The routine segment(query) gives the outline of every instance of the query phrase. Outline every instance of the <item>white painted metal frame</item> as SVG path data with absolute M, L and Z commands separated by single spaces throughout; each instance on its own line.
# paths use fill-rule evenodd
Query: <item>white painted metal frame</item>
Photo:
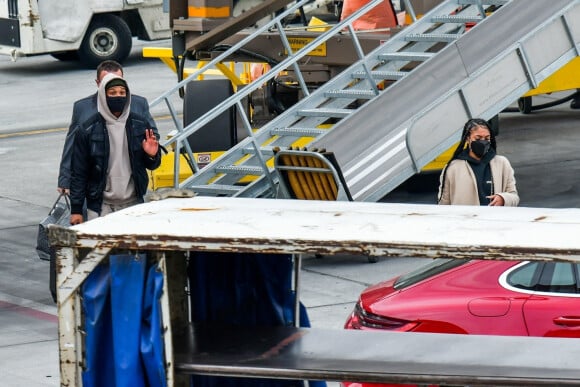
M 580 209 L 565 209 L 416 205 L 357 202 L 211 197 L 196 197 L 184 199 L 170 199 L 138 205 L 68 229 L 51 226 L 51 241 L 58 246 L 58 265 L 57 286 L 59 317 L 59 342 L 62 386 L 81 386 L 83 335 L 82 318 L 78 288 L 97 264 L 116 248 L 159 253 L 164 268 L 164 251 L 202 251 L 257 252 L 288 254 L 369 254 L 379 256 L 446 257 L 461 259 L 559 260 L 580 262 L 580 239 L 575 237 L 580 230 Z M 166 339 L 168 379 L 173 382 L 170 336 L 170 330 Z M 169 302 L 165 288 L 162 304 L 165 326 L 169 325 Z M 77 249 L 92 249 L 86 261 L 79 262 Z
M 409 255 L 420 254 L 426 257 L 449 255 L 459 258 L 472 258 L 476 255 L 486 258 L 527 259 L 537 258 L 576 261 L 580 248 L 580 240 L 571 236 L 574 229 L 580 231 L 580 209 L 496 208 L 374 203 L 360 203 L 241 198 L 195 197 L 187 199 L 168 199 L 136 206 L 71 228 L 75 234 L 76 247 L 99 248 L 117 247 L 123 249 L 224 251 L 234 248 L 238 251 L 293 253 L 371 253 L 375 255 Z

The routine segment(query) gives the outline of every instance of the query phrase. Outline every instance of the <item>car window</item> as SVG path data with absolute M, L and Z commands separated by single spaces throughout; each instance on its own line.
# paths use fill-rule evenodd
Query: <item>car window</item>
M 540 283 L 537 290 L 541 291 L 561 293 L 577 293 L 576 281 L 575 278 L 577 270 L 577 264 L 567 263 L 547 263 L 545 266 L 540 279 Z
M 469 262 L 469 260 L 453 259 L 437 258 L 427 264 L 399 277 L 395 282 L 393 287 L 398 290 L 404 288 L 441 273 Z
M 512 286 L 522 289 L 542 292 L 561 293 L 580 293 L 578 286 L 579 282 L 578 280 L 580 269 L 580 265 L 578 264 L 559 262 L 530 262 L 519 267 L 509 274 L 507 278 L 507 283 Z
M 520 266 L 511 272 L 507 279 L 507 283 L 512 286 L 522 289 L 527 290 L 533 290 L 539 281 L 539 275 L 543 266 L 543 262 L 528 262 L 526 265 Z

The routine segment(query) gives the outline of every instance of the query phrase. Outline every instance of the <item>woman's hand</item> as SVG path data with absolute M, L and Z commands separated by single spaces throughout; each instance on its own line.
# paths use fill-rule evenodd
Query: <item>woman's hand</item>
M 497 194 L 489 196 L 487 196 L 488 200 L 489 198 L 490 200 L 489 206 L 504 206 L 505 202 L 502 196 Z

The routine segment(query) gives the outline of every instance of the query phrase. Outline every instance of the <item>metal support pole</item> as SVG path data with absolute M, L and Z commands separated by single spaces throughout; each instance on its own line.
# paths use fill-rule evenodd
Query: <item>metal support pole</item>
M 300 277 L 302 254 L 294 254 L 292 255 L 294 266 L 294 289 L 295 293 L 294 316 L 294 326 L 299 328 L 300 324 Z

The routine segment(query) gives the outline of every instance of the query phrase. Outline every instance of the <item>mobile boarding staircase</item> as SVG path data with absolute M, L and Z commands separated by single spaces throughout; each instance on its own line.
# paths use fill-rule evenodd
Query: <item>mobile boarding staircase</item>
M 580 0 L 527 1 L 523 0 L 447 0 L 364 57 L 351 23 L 381 1 L 374 0 L 324 33 L 297 52 L 293 53 L 280 21 L 304 4 L 305 0 L 298 3 L 212 61 L 154 101 L 152 105 L 165 101 L 171 112 L 178 131 L 166 144 L 187 153 L 193 159 L 187 138 L 226 109 L 236 106 L 250 135 L 201 171 L 194 164 L 195 174 L 179 184 L 179 152 L 175 152 L 175 184 L 206 196 L 275 197 L 279 178 L 272 161 L 276 149 L 286 149 L 300 139 L 311 149 L 325 149 L 335 154 L 354 201 L 378 201 L 459 140 L 463 124 L 471 117 L 491 118 L 575 57 L 580 54 Z M 278 28 L 289 55 L 267 73 L 186 127 L 181 126 L 170 101 L 170 95 L 210 67 L 222 61 L 261 33 L 274 27 Z M 253 133 L 241 100 L 283 70 L 291 67 L 296 71 L 299 84 L 305 97 L 282 114 Z M 313 92 L 308 91 L 297 64 L 312 49 L 347 29 L 350 33 L 360 60 Z M 466 25 L 474 25 L 469 31 Z

